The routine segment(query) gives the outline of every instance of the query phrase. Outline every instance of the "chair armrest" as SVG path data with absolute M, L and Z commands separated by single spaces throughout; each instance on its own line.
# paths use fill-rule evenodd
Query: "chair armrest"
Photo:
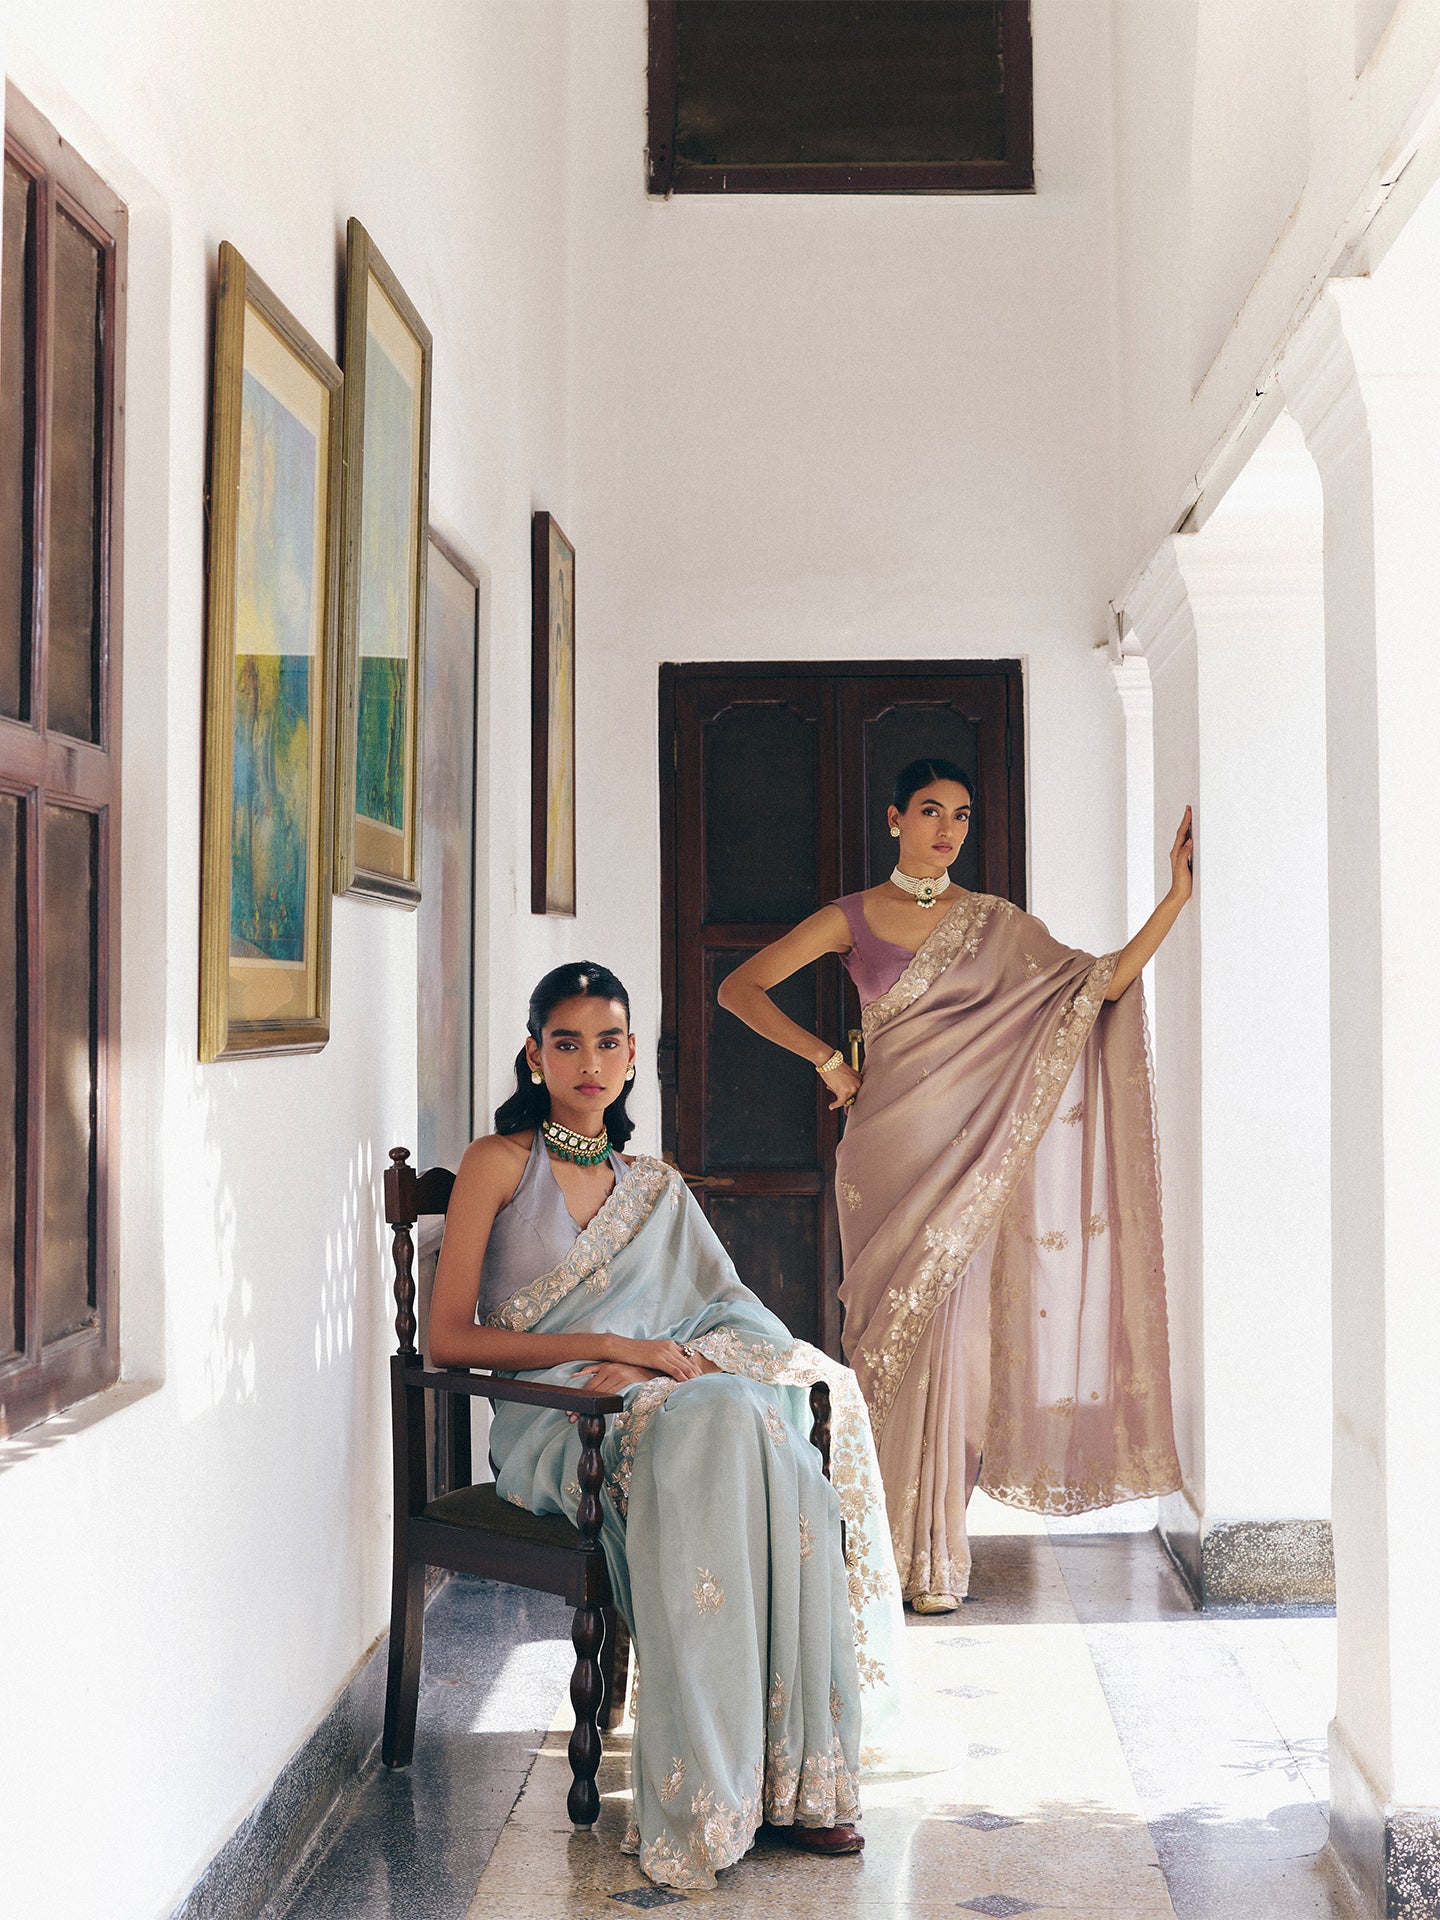
M 407 1383 L 428 1389 L 557 1408 L 581 1416 L 604 1416 L 621 1412 L 624 1406 L 623 1396 L 616 1394 L 600 1394 L 515 1380 L 506 1376 L 460 1369 L 428 1369 L 412 1363 L 404 1368 Z

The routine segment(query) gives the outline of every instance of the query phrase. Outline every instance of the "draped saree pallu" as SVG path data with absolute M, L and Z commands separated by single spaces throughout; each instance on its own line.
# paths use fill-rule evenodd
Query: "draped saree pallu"
M 639 1156 L 566 1258 L 490 1312 L 489 1324 L 542 1333 L 597 1331 L 686 1342 L 720 1370 L 680 1384 L 662 1377 L 631 1387 L 605 1438 L 602 1536 L 617 1604 L 632 1631 L 639 1673 L 631 1767 L 635 1820 L 627 1843 L 650 1878 L 675 1888 L 704 1889 L 747 1851 L 762 1820 L 824 1827 L 856 1817 L 863 1698 L 866 1759 L 886 1728 L 900 1609 L 868 1416 L 853 1373 L 800 1342 L 746 1288 L 679 1174 L 659 1161 Z M 490 1431 L 499 1494 L 533 1511 L 576 1515 L 578 1438 L 562 1412 L 501 1403 Z M 808 1387 L 823 1378 L 832 1390 L 832 1482 L 809 1441 Z M 578 1364 L 520 1376 L 560 1384 L 573 1383 Z M 841 1515 L 847 1523 L 849 1561 L 841 1556 Z
M 864 1009 L 866 1073 L 836 1161 L 844 1267 L 845 1347 L 871 1410 L 903 1594 L 966 1593 L 970 1568 L 964 1508 L 975 1483 L 1000 1501 L 1042 1513 L 1074 1513 L 1176 1489 L 1181 1482 L 1172 1431 L 1157 1152 L 1143 997 L 1138 980 L 1114 1003 L 1103 999 L 1118 956 L 1095 958 L 1059 945 L 1038 920 L 999 898 L 965 892 L 889 990 Z

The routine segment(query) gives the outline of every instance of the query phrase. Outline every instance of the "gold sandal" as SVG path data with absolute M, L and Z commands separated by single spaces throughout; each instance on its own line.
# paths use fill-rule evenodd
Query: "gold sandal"
M 931 1615 L 949 1613 L 958 1610 L 959 1602 L 955 1597 L 947 1593 L 928 1593 L 914 1596 L 909 1603 L 913 1612 L 919 1615 Z

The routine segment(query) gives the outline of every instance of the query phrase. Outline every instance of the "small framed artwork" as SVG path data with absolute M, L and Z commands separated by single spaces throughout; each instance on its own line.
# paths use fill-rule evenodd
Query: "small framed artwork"
M 420 898 L 419 766 L 426 569 L 432 335 L 359 221 L 348 222 L 345 336 L 344 485 L 334 882 L 336 892 L 367 894 L 414 906 Z
M 200 1055 L 205 1062 L 249 1054 L 312 1051 L 325 1045 L 329 1029 L 333 775 L 332 710 L 340 528 L 340 370 L 226 242 L 220 248 L 212 416 L 202 867 Z
M 460 556 L 432 529 L 429 544 L 421 770 L 424 817 L 418 935 L 418 1166 L 456 1166 L 473 1135 L 474 1049 L 477 687 L 480 597 L 479 581 Z
M 575 800 L 575 550 L 548 511 L 532 515 L 532 912 L 574 915 L 576 909 Z

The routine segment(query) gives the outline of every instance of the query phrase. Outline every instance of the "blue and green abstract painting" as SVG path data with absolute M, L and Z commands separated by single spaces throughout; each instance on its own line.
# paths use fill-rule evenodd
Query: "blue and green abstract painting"
M 414 554 L 412 520 L 415 389 L 372 330 L 367 333 L 363 486 L 357 618 L 358 659 L 356 786 L 356 814 L 397 831 L 404 830 L 408 672 L 411 637 Z
M 316 436 L 248 369 L 243 380 L 237 552 L 231 864 L 231 955 L 292 963 L 305 962 L 312 780 L 312 708 L 314 669 L 315 528 L 319 466 Z

